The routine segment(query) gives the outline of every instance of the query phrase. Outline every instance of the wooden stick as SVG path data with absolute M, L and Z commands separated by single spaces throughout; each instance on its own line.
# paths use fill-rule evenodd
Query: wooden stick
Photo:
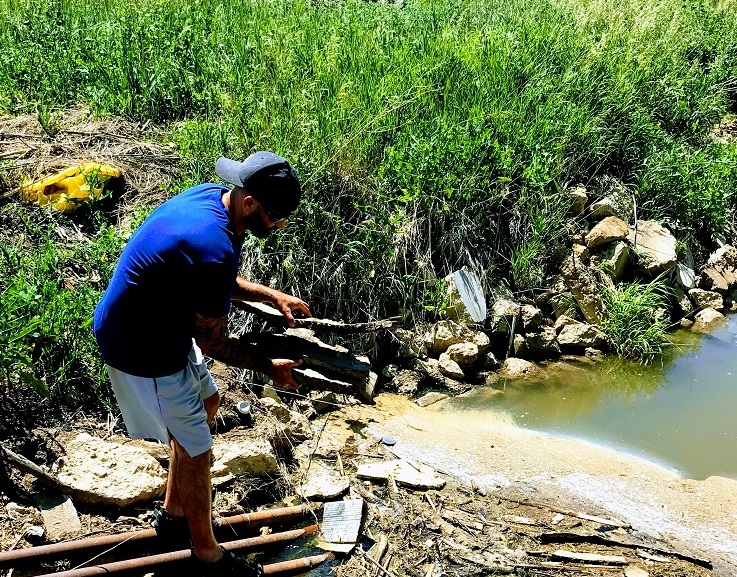
M 605 525 L 624 528 L 629 528 L 632 526 L 627 523 L 618 519 L 612 519 L 590 515 L 583 513 L 557 507 L 553 505 L 537 502 L 520 500 L 508 497 L 498 496 L 501 499 L 521 505 L 547 509 L 561 514 L 595 522 Z

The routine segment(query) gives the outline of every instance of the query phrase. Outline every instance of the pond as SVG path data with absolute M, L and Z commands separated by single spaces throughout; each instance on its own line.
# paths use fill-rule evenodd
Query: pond
M 673 335 L 674 346 L 664 360 L 647 367 L 612 358 L 594 365 L 559 365 L 545 381 L 525 384 L 504 383 L 502 395 L 496 389 L 483 388 L 452 400 L 448 408 L 508 413 L 519 426 L 562 436 L 583 439 L 662 464 L 690 478 L 701 479 L 714 475 L 737 478 L 737 315 L 731 315 L 722 327 L 707 336 L 681 330 Z

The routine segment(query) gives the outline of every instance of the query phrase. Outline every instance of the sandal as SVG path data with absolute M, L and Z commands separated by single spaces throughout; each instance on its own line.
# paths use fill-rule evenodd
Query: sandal
M 249 562 L 246 558 L 228 551 L 221 547 L 223 551 L 223 557 L 218 561 L 214 563 L 207 563 L 200 560 L 192 553 L 192 557 L 196 566 L 196 571 L 192 577 L 263 577 L 263 569 L 262 565 Z

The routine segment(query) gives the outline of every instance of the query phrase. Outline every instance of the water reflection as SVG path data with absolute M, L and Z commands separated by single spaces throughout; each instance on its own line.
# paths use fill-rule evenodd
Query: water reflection
M 594 365 L 572 365 L 558 362 L 551 363 L 548 378 L 540 382 L 525 384 L 503 384 L 504 395 L 481 389 L 467 397 L 455 399 L 452 404 L 458 408 L 479 410 L 502 409 L 510 413 L 518 424 L 528 428 L 595 441 L 676 468 L 686 476 L 698 478 L 719 475 L 737 478 L 737 420 L 734 415 L 737 404 L 737 316 L 733 315 L 724 326 L 711 335 L 700 336 L 686 331 L 676 333 L 673 338 L 675 345 L 662 362 L 646 367 L 615 358 Z

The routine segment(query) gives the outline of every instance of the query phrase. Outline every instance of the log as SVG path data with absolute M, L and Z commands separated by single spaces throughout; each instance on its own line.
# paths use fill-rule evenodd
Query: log
M 67 495 L 77 495 L 81 492 L 72 486 L 62 482 L 55 476 L 43 468 L 21 455 L 17 454 L 6 447 L 0 444 L 0 453 L 4 458 L 18 469 L 33 476 L 46 485 Z
M 295 328 L 305 328 L 317 331 L 328 332 L 339 334 L 364 333 L 394 328 L 398 325 L 400 318 L 396 317 L 377 321 L 358 323 L 346 323 L 329 319 L 324 319 L 309 317 L 307 318 L 295 318 Z M 273 325 L 281 327 L 288 326 L 282 313 L 275 308 L 264 303 L 241 301 L 232 301 L 234 307 L 256 315 Z

